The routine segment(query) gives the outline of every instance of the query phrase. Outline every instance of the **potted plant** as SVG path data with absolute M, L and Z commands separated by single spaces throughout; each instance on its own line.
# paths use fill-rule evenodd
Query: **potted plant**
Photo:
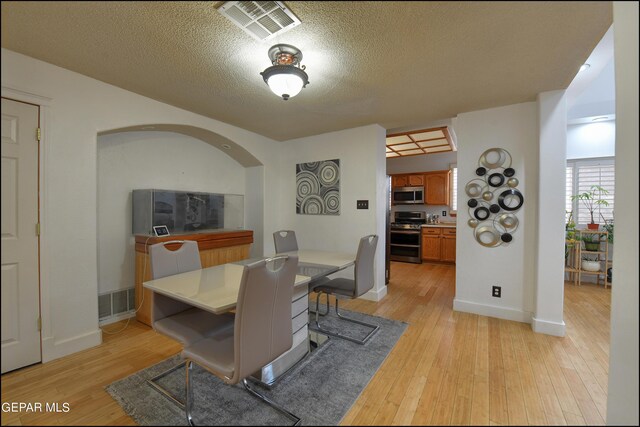
M 589 191 L 574 195 L 571 197 L 572 201 L 577 200 L 581 201 L 583 205 L 590 212 L 591 221 L 588 225 L 588 229 L 596 230 L 599 228 L 599 224 L 594 222 L 594 213 L 596 209 L 601 206 L 609 206 L 608 202 L 601 197 L 609 192 L 599 185 L 592 185 Z
M 607 237 L 609 245 L 613 245 L 614 235 L 614 219 L 609 220 L 605 219 L 601 214 L 601 216 L 604 222 L 604 228 L 608 233 Z M 606 270 L 607 274 L 607 281 L 611 283 L 612 281 L 612 267 L 608 266 Z M 610 251 L 614 248 L 610 247 Z
M 604 237 L 597 234 L 585 234 L 581 236 L 581 240 L 584 242 L 585 250 L 595 252 L 600 250 L 600 246 L 601 238 Z
M 576 225 L 572 218 L 573 214 L 573 211 L 566 211 L 567 216 L 568 215 L 566 224 L 565 225 L 565 258 L 569 256 L 570 249 L 574 247 L 576 242 Z
M 593 272 L 601 271 L 600 270 L 600 261 L 591 259 L 587 256 L 583 256 L 582 260 L 581 265 L 582 270 Z
M 604 227 L 603 225 L 604 230 L 608 232 L 608 240 L 609 244 L 613 244 L 614 230 L 614 223 L 613 219 L 609 220 L 605 219 L 602 215 L 603 214 L 600 215 L 604 222 Z

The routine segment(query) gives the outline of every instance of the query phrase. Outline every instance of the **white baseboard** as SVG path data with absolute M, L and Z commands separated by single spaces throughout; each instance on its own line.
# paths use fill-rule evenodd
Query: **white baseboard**
M 532 328 L 534 332 L 561 337 L 565 337 L 566 327 L 564 321 L 560 322 L 553 322 L 540 319 L 533 317 L 532 320 Z
M 42 341 L 42 362 L 45 363 L 71 354 L 102 344 L 102 331 L 98 328 L 97 330 L 73 337 L 57 341 L 52 337 L 44 338 Z
M 387 288 L 386 284 L 383 288 L 375 290 L 371 290 L 366 293 L 360 297 L 366 300 L 374 301 L 377 302 L 383 299 L 387 294 Z
M 99 321 L 99 326 L 109 325 L 110 324 L 126 319 L 135 317 L 135 312 L 136 311 L 133 310 L 126 312 L 115 315 L 104 319 Z
M 480 315 L 515 321 L 526 323 L 531 323 L 532 315 L 531 313 L 520 310 L 476 303 L 468 301 L 460 300 L 456 298 L 453 302 L 453 310 L 456 311 L 466 312 Z

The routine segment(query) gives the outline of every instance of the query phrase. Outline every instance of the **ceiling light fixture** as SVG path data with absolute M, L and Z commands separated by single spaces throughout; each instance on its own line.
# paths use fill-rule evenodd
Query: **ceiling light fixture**
M 584 64 L 580 67 L 579 72 L 585 71 L 586 70 L 590 68 L 590 64 L 586 63 Z
M 269 49 L 268 55 L 273 65 L 264 70 L 261 74 L 264 80 L 268 85 L 272 92 L 286 100 L 297 95 L 309 83 L 307 73 L 304 71 L 307 67 L 299 65 L 303 56 L 300 50 L 293 46 L 285 44 L 276 44 Z

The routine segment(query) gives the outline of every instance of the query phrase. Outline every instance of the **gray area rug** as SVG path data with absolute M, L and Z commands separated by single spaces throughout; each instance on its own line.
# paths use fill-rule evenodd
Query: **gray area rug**
M 283 377 L 270 391 L 254 384 L 256 389 L 302 419 L 302 425 L 338 425 L 379 368 L 406 328 L 406 323 L 358 313 L 341 310 L 344 315 L 367 322 L 379 324 L 380 328 L 366 345 L 360 345 L 333 337 Z M 248 393 L 241 384 L 228 386 L 215 376 L 194 364 L 193 384 L 195 401 L 193 414 L 196 425 L 284 425 L 291 424 L 290 420 Z M 182 359 L 178 355 L 107 386 L 106 390 L 139 425 L 187 425 L 184 411 L 149 386 L 145 381 L 178 364 Z M 361 339 L 366 334 L 367 330 L 349 322 L 338 321 L 333 311 L 329 316 L 321 319 L 321 325 L 330 329 L 339 329 Z M 179 369 L 160 380 L 160 384 L 182 399 L 185 395 L 185 369 Z

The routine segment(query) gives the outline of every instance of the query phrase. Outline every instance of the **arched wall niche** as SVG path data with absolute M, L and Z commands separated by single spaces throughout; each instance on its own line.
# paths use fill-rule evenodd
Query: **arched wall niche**
M 201 128 L 187 125 L 171 124 L 145 124 L 115 129 L 99 132 L 98 136 L 124 132 L 145 131 L 160 131 L 180 133 L 203 141 L 222 151 L 231 157 L 244 167 L 248 167 L 263 166 L 259 160 L 243 147 L 231 140 L 214 132 Z
M 254 241 L 251 252 L 252 257 L 261 256 L 263 247 L 264 217 L 264 165 L 247 150 L 233 141 L 214 132 L 193 126 L 169 124 L 145 124 L 102 131 L 97 134 L 97 211 L 98 295 L 106 295 L 133 288 L 134 259 L 130 212 L 132 207 L 130 191 L 135 188 L 149 188 L 202 191 L 244 195 L 244 228 L 254 230 Z M 159 151 L 149 155 L 148 162 L 145 154 L 153 149 L 156 143 Z M 101 316 L 103 325 L 110 322 Z

